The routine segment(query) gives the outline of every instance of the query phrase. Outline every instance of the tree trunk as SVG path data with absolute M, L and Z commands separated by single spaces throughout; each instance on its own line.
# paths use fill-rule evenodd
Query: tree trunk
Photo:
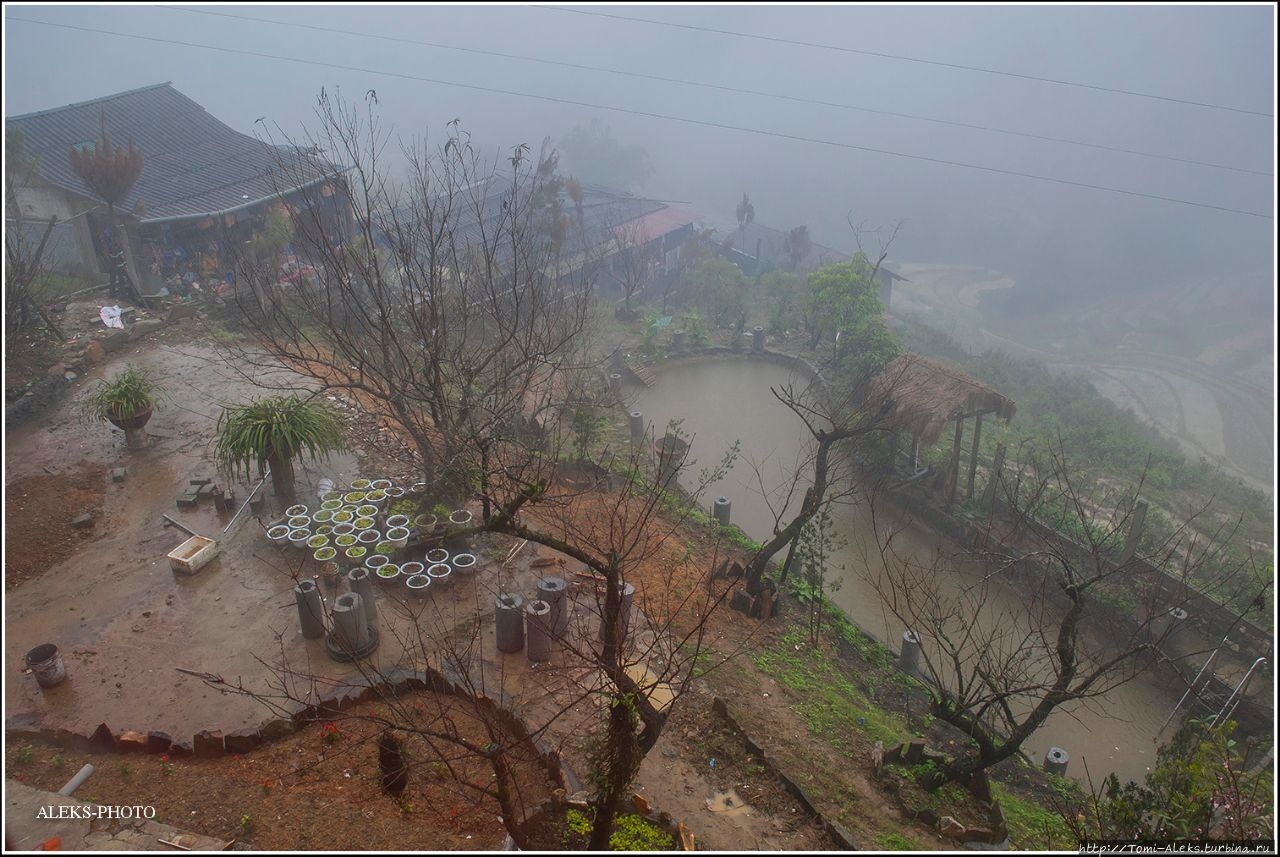
M 613 698 L 606 739 L 608 743 L 608 769 L 603 788 L 597 800 L 596 812 L 588 849 L 595 852 L 608 851 L 615 819 L 623 805 L 624 799 L 643 756 L 639 749 L 635 733 L 635 718 L 632 712 L 632 694 L 618 694 Z
M 523 830 L 524 815 L 515 802 L 514 778 L 503 751 L 499 749 L 490 754 L 490 760 L 496 781 L 496 794 L 505 826 L 517 849 L 524 850 L 529 844 Z M 493 736 L 497 740 L 501 739 L 497 736 Z
M 292 505 L 295 501 L 295 475 L 291 458 L 287 458 L 273 451 L 266 457 L 270 468 L 274 492 L 277 498 L 283 501 L 288 505 Z

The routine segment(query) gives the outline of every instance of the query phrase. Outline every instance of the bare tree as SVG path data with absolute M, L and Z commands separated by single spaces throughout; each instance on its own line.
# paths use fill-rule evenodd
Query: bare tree
M 1206 564 L 1221 559 L 1215 548 L 1229 537 L 1231 528 L 1225 525 L 1207 542 L 1193 532 L 1190 519 L 1153 551 L 1122 561 L 1120 557 L 1141 486 L 1102 502 L 1080 484 L 1060 445 L 1014 466 L 1016 478 L 1001 482 L 1009 524 L 992 530 L 1013 533 L 971 553 L 906 556 L 895 550 L 894 528 L 868 552 L 867 577 L 882 598 L 889 613 L 918 637 L 933 716 L 959 729 L 972 743 L 933 778 L 934 788 L 949 780 L 963 781 L 1013 755 L 1055 710 L 1103 697 L 1157 663 L 1161 646 L 1173 627 L 1165 618 L 1187 601 L 1187 580 Z M 1108 600 L 1133 600 L 1140 608 L 1128 628 L 1112 622 L 1109 634 L 1088 625 Z M 1065 538 L 1043 523 L 1052 509 L 1058 521 L 1071 522 L 1074 539 Z M 1166 571 L 1181 584 L 1172 590 L 1158 579 Z
M 391 421 L 414 443 L 419 465 L 444 500 L 464 500 L 476 492 L 484 499 L 485 515 L 513 489 L 504 475 L 511 459 L 527 460 L 544 423 L 552 422 L 570 379 L 592 365 L 582 333 L 592 302 L 583 267 L 559 271 L 556 233 L 547 229 L 549 174 L 530 165 L 527 146 L 514 149 L 504 169 L 484 158 L 455 123 L 443 145 L 431 152 L 422 144 L 402 147 L 408 174 L 402 183 L 392 182 L 384 161 L 390 136 L 379 129 L 372 107 L 364 116 L 338 99 L 324 96 L 319 107 L 320 132 L 307 143 L 348 167 L 327 177 L 334 186 L 347 188 L 354 208 L 354 235 L 333 235 L 319 205 L 294 207 L 301 251 L 316 264 L 318 287 L 293 289 L 284 303 L 264 313 L 238 291 L 242 317 L 261 349 L 332 390 L 347 391 L 379 416 Z M 316 166 L 281 162 L 282 188 L 300 185 Z M 242 259 L 241 280 L 274 283 L 274 272 Z
M 812 242 L 806 225 L 801 225 L 790 230 L 784 238 L 784 250 L 788 257 L 790 265 L 789 270 L 795 272 L 803 260 L 812 251 Z
M 408 177 L 398 184 L 387 174 L 383 153 L 391 137 L 380 130 L 371 106 L 364 113 L 324 94 L 319 104 L 320 132 L 303 145 L 347 166 L 327 178 L 347 189 L 353 201 L 354 235 L 333 235 L 316 206 L 294 206 L 295 230 L 306 254 L 317 264 L 317 287 L 299 289 L 264 309 L 244 291 L 236 293 L 243 322 L 254 335 L 254 346 L 235 355 L 244 366 L 262 362 L 256 350 L 317 381 L 322 390 L 344 391 L 413 442 L 416 468 L 439 498 L 459 502 L 478 497 L 483 510 L 480 529 L 543 545 L 582 563 L 598 591 L 596 632 L 566 642 L 574 657 L 600 675 L 583 694 L 602 694 L 607 700 L 592 843 L 602 848 L 638 763 L 657 740 L 668 713 L 648 693 L 656 683 L 668 684 L 677 696 L 687 685 L 702 644 L 706 618 L 725 596 L 698 585 L 676 585 L 670 575 L 635 586 L 649 630 L 645 652 L 627 646 L 628 579 L 659 552 L 687 514 L 669 500 L 678 467 L 650 476 L 643 446 L 621 453 L 594 451 L 591 472 L 620 474 L 610 492 L 593 479 L 588 490 L 565 477 L 560 462 L 582 409 L 617 404 L 604 388 L 585 328 L 593 299 L 587 283 L 592 247 L 562 265 L 553 226 L 566 220 L 556 208 L 552 153 L 531 167 L 525 145 L 514 149 L 504 169 L 484 159 L 454 122 L 442 147 L 402 146 Z M 430 633 L 410 631 L 396 641 L 410 657 L 429 651 L 447 659 L 478 690 L 490 685 L 492 673 L 476 672 L 483 603 L 461 624 L 456 616 Z M 512 826 L 522 819 L 498 736 L 487 755 L 496 777 L 495 794 Z M 390 727 L 444 741 L 439 732 L 396 717 Z M 241 261 L 241 279 L 251 282 L 274 275 L 249 259 Z M 296 162 L 281 160 L 281 187 L 297 187 Z M 632 667 L 647 662 L 650 678 L 638 678 Z M 297 674 L 281 676 L 281 687 L 296 687 Z M 483 748 L 454 742 L 470 753 Z
M 5 302 L 6 352 L 11 354 L 18 341 L 14 334 L 23 329 L 38 315 L 43 321 L 51 334 L 61 341 L 63 335 L 44 310 L 39 292 L 39 281 L 50 272 L 46 252 L 49 241 L 58 220 L 55 215 L 38 228 L 39 239 L 32 241 L 35 233 L 21 206 L 18 187 L 32 179 L 39 164 L 24 151 L 21 133 L 15 131 L 6 138 L 5 177 L 6 194 L 5 265 Z
M 90 148 L 71 148 L 67 154 L 73 169 L 93 194 L 106 204 L 108 225 L 107 235 L 112 294 L 120 297 L 126 284 L 140 302 L 141 294 L 137 286 L 127 274 L 125 259 L 127 236 L 122 241 L 117 233 L 116 208 L 128 195 L 141 174 L 144 166 L 144 155 L 130 139 L 126 148 L 113 144 L 104 113 L 101 117 L 101 138 Z
M 745 243 L 745 228 L 755 220 L 755 212 L 753 204 L 749 201 L 749 196 L 744 192 L 743 197 L 736 207 L 736 212 L 740 235 L 740 251 L 745 254 L 748 252 Z M 760 260 L 756 259 L 757 274 L 761 266 Z
M 641 222 L 636 218 L 616 226 L 612 229 L 616 250 L 610 258 L 611 270 L 623 292 L 624 302 L 618 316 L 628 321 L 636 317 L 631 305 L 632 298 L 647 287 L 653 279 L 654 272 L 660 260 L 660 247 L 653 243 Z

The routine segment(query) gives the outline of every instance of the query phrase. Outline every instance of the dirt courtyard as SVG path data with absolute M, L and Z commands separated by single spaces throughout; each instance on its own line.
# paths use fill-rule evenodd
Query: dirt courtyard
M 182 741 L 203 729 L 231 732 L 257 726 L 272 714 L 248 696 L 220 693 L 179 668 L 208 673 L 263 691 L 274 669 L 315 674 L 338 685 L 359 678 L 356 669 L 328 658 L 323 641 L 303 639 L 292 590 L 296 575 L 310 577 L 317 573 L 308 551 L 276 547 L 265 536 L 265 524 L 283 510 L 266 485 L 268 508 L 259 519 L 247 509 L 228 534 L 222 532 L 231 518 L 205 499 L 196 508 L 178 509 L 175 502 L 193 476 L 220 478 L 211 464 L 212 438 L 220 404 L 262 394 L 225 365 L 211 346 L 158 344 L 140 349 L 106 367 L 112 373 L 129 360 L 151 368 L 170 393 L 149 424 L 149 447 L 130 453 L 119 430 L 78 420 L 74 405 L 95 379 L 85 379 L 58 408 L 9 436 L 7 445 L 6 512 L 6 688 L 8 721 L 87 734 L 104 722 L 114 731 L 163 731 Z M 478 615 L 488 617 L 487 633 L 481 632 L 482 658 L 505 674 L 517 672 L 496 649 L 491 625 L 498 591 L 532 592 L 543 572 L 530 569 L 536 551 L 522 551 L 507 568 L 499 564 L 513 542 L 490 537 L 477 541 L 478 571 L 447 585 L 419 604 L 400 597 L 400 590 L 378 589 L 381 645 L 369 664 L 376 671 L 408 666 L 406 648 L 426 656 L 419 629 L 451 628 Z M 161 517 L 166 514 L 219 543 L 220 555 L 193 577 L 174 573 L 165 555 L 188 537 Z M 299 467 L 298 498 L 314 505 L 321 477 L 343 485 L 363 475 L 353 454 L 343 454 L 324 464 Z M 21 667 L 25 653 L 41 643 L 54 643 L 65 658 L 69 679 L 55 688 L 43 689 Z M 89 511 L 95 517 L 91 528 L 72 529 L 71 518 Z M 240 503 L 248 496 L 250 484 L 234 485 Z M 123 483 L 110 479 L 114 468 L 128 469 Z M 281 381 L 281 372 L 262 381 Z

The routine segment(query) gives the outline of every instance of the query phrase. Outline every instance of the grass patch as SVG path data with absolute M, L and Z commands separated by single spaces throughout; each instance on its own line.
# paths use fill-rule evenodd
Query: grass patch
M 881 833 L 876 835 L 875 841 L 877 845 L 881 850 L 890 851 L 910 851 L 919 850 L 918 845 L 910 839 L 898 833 Z
M 992 794 L 1003 806 L 1008 824 L 1011 849 L 1020 850 L 1075 850 L 1079 845 L 1068 829 L 1064 820 L 1057 813 L 1013 793 L 999 783 L 991 782 Z
M 800 699 L 791 706 L 803 718 L 810 733 L 837 748 L 851 750 L 849 736 L 858 733 L 887 744 L 896 742 L 908 731 L 902 718 L 882 710 L 855 686 L 843 669 L 824 653 L 809 646 L 803 630 L 792 626 L 780 640 L 757 655 L 755 661 L 757 667 L 787 688 L 797 692 Z

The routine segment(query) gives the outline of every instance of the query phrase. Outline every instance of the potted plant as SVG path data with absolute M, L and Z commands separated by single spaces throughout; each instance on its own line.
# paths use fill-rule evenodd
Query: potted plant
M 322 400 L 299 396 L 264 397 L 243 405 L 230 405 L 225 408 L 217 423 L 215 455 L 223 469 L 229 472 L 248 471 L 255 464 L 260 473 L 270 472 L 276 497 L 291 506 L 295 497 L 294 460 L 305 456 L 317 461 L 327 458 L 329 453 L 343 448 L 342 429 L 334 410 Z
M 128 364 L 123 372 L 110 381 L 102 380 L 99 385 L 81 404 L 82 412 L 86 419 L 95 422 L 109 422 L 125 432 L 128 449 L 139 449 L 145 447 L 147 438 L 144 427 L 149 420 L 156 405 L 165 395 L 164 389 L 147 370 L 134 364 Z

